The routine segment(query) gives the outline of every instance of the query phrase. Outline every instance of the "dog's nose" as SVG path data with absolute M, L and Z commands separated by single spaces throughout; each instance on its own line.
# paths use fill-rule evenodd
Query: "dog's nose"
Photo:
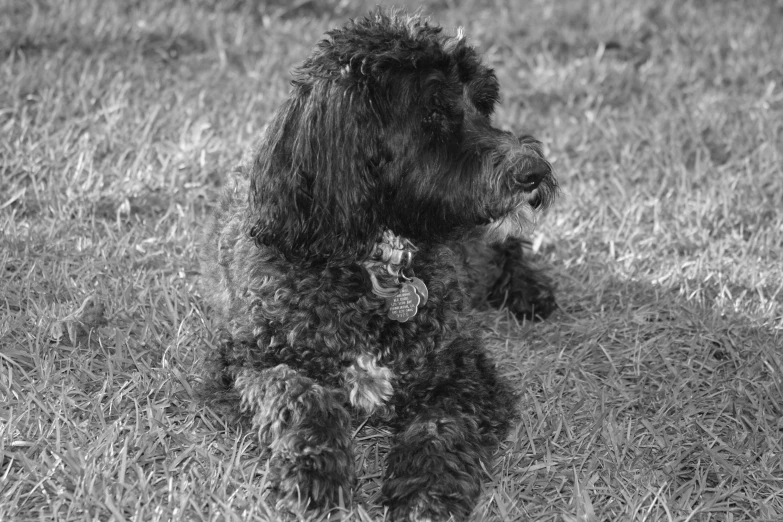
M 546 173 L 542 170 L 537 171 L 528 172 L 519 180 L 523 190 L 528 191 L 532 191 L 539 186 Z
M 543 180 L 550 172 L 548 165 L 544 164 L 537 164 L 531 169 L 523 173 L 517 180 L 521 188 L 526 192 L 532 192 L 540 185 Z

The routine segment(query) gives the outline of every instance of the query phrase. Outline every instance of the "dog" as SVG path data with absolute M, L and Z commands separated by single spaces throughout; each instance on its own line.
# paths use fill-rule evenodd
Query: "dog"
M 450 36 L 425 17 L 379 10 L 328 33 L 294 74 L 290 95 L 265 131 L 253 162 L 235 170 L 203 245 L 203 293 L 221 330 L 206 360 L 202 391 L 207 404 L 254 431 L 267 461 L 270 493 L 280 511 L 327 510 L 349 497 L 356 480 L 351 423 L 369 417 L 390 427 L 394 434 L 385 469 L 382 497 L 391 520 L 464 520 L 476 504 L 489 460 L 518 417 L 517 393 L 498 373 L 481 339 L 482 327 L 470 310 L 490 306 L 507 309 L 520 318 L 543 319 L 556 307 L 551 280 L 528 260 L 523 244 L 538 211 L 552 204 L 559 185 L 537 139 L 494 128 L 491 118 L 499 97 L 498 79 L 461 32 Z

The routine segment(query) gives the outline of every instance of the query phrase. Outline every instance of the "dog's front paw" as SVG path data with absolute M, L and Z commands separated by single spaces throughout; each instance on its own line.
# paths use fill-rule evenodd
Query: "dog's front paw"
M 417 448 L 412 446 L 395 448 L 390 455 L 386 481 L 383 486 L 384 503 L 389 509 L 390 519 L 396 522 L 436 522 L 452 520 L 459 521 L 467 519 L 480 492 L 480 482 L 478 474 L 482 472 L 476 455 L 445 453 L 433 444 L 426 444 Z
M 492 290 L 488 297 L 488 303 L 497 308 L 505 307 L 519 319 L 532 320 L 542 320 L 547 318 L 557 307 L 552 285 L 546 276 L 542 275 L 531 277 L 527 274 L 509 274 L 509 279 L 505 281 L 501 280 Z
M 546 272 L 529 261 L 528 255 L 525 251 L 525 241 L 511 237 L 501 244 L 492 245 L 493 255 L 492 264 L 500 269 L 496 279 L 490 283 L 484 295 L 491 306 L 500 309 L 506 308 L 520 320 L 541 320 L 546 318 L 558 307 L 554 295 L 554 285 L 552 280 Z
M 478 487 L 466 480 L 460 480 L 452 475 L 448 475 L 437 477 L 431 476 L 409 476 L 390 479 L 384 484 L 383 490 L 385 498 L 385 503 L 389 509 L 390 520 L 397 522 L 443 522 L 451 520 L 458 521 L 465 520 L 472 510 L 473 500 L 478 494 Z
M 430 498 L 423 495 L 412 498 L 407 502 L 396 505 L 390 505 L 389 515 L 391 520 L 395 522 L 435 522 L 455 520 L 449 511 L 440 506 L 435 506 Z
M 322 511 L 341 504 L 349 504 L 355 481 L 354 459 L 350 447 L 335 447 L 322 444 L 312 445 L 303 437 L 293 434 L 277 444 L 268 461 L 270 490 L 279 511 L 297 513 L 309 510 Z

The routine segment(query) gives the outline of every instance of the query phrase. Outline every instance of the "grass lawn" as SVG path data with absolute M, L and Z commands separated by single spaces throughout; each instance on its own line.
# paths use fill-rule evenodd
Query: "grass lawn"
M 542 138 L 560 179 L 564 195 L 541 221 L 533 242 L 540 259 L 556 276 L 561 310 L 543 324 L 521 324 L 501 313 L 486 313 L 486 336 L 501 368 L 522 392 L 522 420 L 498 456 L 474 516 L 476 520 L 595 521 L 783 521 L 783 3 L 779 0 L 437 0 L 424 9 L 447 28 L 462 25 L 499 76 L 503 97 L 496 124 Z M 265 470 L 251 434 L 238 432 L 193 400 L 199 362 L 214 339 L 215 326 L 198 292 L 197 245 L 227 171 L 248 156 L 271 115 L 287 94 L 290 68 L 302 60 L 324 31 L 374 6 L 353 0 L 194 0 L 188 1 L 0 0 L 0 520 L 275 520 L 265 495 Z M 383 519 L 378 497 L 388 433 L 364 428 L 355 434 L 360 481 L 353 506 L 332 514 L 359 521 Z

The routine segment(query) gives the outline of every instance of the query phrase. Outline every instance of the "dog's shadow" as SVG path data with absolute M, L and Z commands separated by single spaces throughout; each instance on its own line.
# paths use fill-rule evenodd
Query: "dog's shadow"
M 521 324 L 499 311 L 487 331 L 489 347 L 501 370 L 521 393 L 521 419 L 497 455 L 494 472 L 474 513 L 478 520 L 528 518 L 563 513 L 586 516 L 585 520 L 615 520 L 643 509 L 666 516 L 666 510 L 686 515 L 692 512 L 694 495 L 717 500 L 743 487 L 741 468 L 746 473 L 766 473 L 763 461 L 775 451 L 763 440 L 780 429 L 783 358 L 780 354 L 780 337 L 735 308 L 729 299 L 720 300 L 726 289 L 695 282 L 698 292 L 687 292 L 649 281 L 611 276 L 603 264 L 576 268 L 553 267 L 560 309 L 545 322 Z M 651 488 L 659 493 L 662 504 L 641 493 Z M 749 509 L 757 509 L 752 501 L 746 500 Z M 772 487 L 764 495 L 775 495 Z

